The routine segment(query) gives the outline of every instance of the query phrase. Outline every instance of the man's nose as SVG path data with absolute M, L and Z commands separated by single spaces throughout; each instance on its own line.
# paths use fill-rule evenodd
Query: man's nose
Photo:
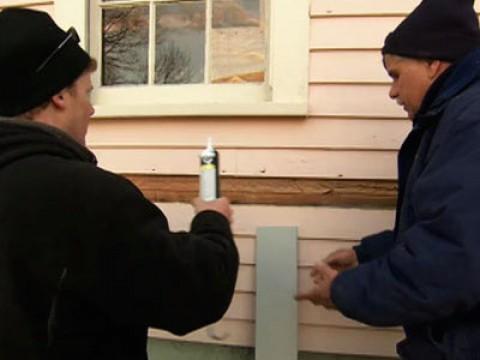
M 398 91 L 396 86 L 394 85 L 396 84 L 392 84 L 390 87 L 389 93 L 389 97 L 392 99 L 396 99 L 398 96 Z

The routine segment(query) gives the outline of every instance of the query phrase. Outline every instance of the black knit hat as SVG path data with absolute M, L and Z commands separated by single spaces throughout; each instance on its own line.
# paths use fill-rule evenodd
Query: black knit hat
M 89 66 L 91 58 L 78 44 L 78 37 L 72 28 L 68 33 L 59 28 L 47 13 L 38 11 L 16 8 L 8 8 L 0 12 L 0 115 L 7 116 L 19 115 L 40 105 L 64 88 L 72 84 Z
M 412 13 L 401 22 L 396 29 L 386 37 L 382 53 L 420 59 L 430 59 L 454 62 L 475 48 L 480 46 L 480 34 L 478 18 L 473 7 L 474 0 L 423 0 Z

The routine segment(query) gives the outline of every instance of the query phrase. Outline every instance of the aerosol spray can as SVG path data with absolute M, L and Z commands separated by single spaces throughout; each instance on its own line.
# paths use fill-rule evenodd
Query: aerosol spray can
M 218 153 L 213 146 L 211 137 L 208 138 L 207 147 L 200 153 L 200 198 L 205 201 L 211 201 L 216 199 L 220 197 L 219 167 L 219 157 Z

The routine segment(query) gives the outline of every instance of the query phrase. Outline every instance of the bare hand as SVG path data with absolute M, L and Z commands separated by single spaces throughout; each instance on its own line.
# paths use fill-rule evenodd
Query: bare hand
M 339 272 L 323 262 L 314 265 L 310 275 L 314 283 L 312 288 L 306 292 L 298 293 L 295 297 L 296 300 L 309 300 L 314 304 L 323 306 L 330 309 L 336 308 L 331 299 L 331 286 L 338 273 Z
M 196 214 L 202 211 L 209 210 L 215 211 L 220 213 L 226 217 L 231 223 L 233 219 L 233 211 L 231 208 L 230 203 L 228 199 L 224 197 L 211 201 L 205 201 L 197 197 L 191 201 L 194 208 L 195 214 Z
M 334 269 L 341 272 L 358 266 L 358 259 L 355 251 L 351 248 L 346 248 L 344 249 L 339 249 L 329 254 L 324 260 L 324 262 Z

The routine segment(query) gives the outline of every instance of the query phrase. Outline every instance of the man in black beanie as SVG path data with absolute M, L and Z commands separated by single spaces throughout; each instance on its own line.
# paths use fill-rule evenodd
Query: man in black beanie
M 480 30 L 472 0 L 424 0 L 386 39 L 382 50 L 384 66 L 393 80 L 389 96 L 405 109 L 413 123 L 413 128 L 401 147 L 398 160 L 399 188 L 395 229 L 368 236 L 352 249 L 340 249 L 328 255 L 324 261 L 315 265 L 311 274 L 315 285 L 311 290 L 296 296 L 327 307 L 335 307 L 346 316 L 374 326 L 404 326 L 406 339 L 398 344 L 397 351 L 401 359 L 416 360 L 465 360 L 480 359 L 480 48 Z
M 97 167 L 95 156 L 84 146 L 88 123 L 93 111 L 89 96 L 92 89 L 91 76 L 97 65 L 78 44 L 79 40 L 74 30 L 62 31 L 46 13 L 26 9 L 10 8 L 0 12 L 0 355 L 1 360 L 91 359 L 142 360 L 146 358 L 147 328 L 153 326 L 178 334 L 184 334 L 219 320 L 228 308 L 233 295 L 238 267 L 238 254 L 230 228 L 231 210 L 225 197 L 211 202 L 194 201 L 195 214 L 189 232 L 171 232 L 165 215 L 128 180 Z

